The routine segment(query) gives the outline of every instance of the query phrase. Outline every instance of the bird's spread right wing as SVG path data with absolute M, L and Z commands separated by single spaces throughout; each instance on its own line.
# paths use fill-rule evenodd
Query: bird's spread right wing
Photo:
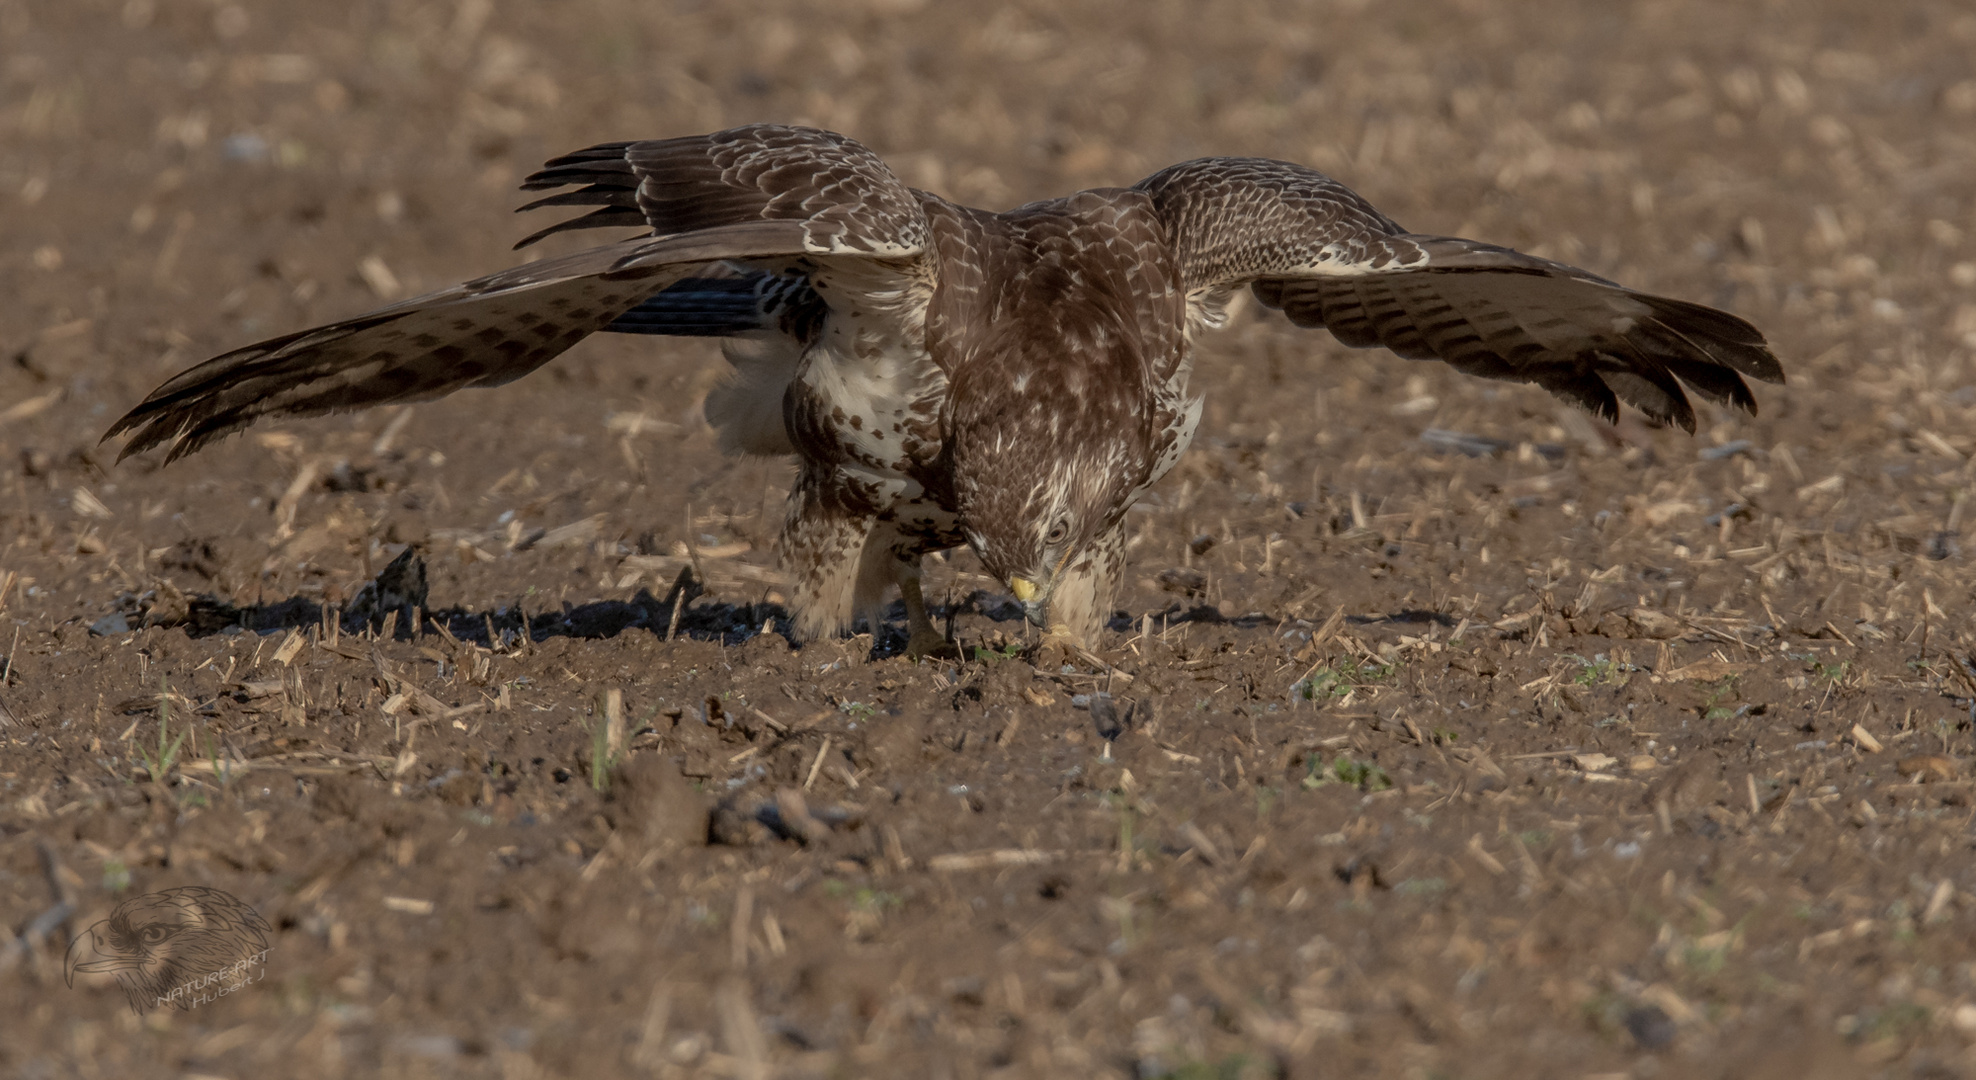
M 1153 198 L 1178 258 L 1182 282 L 1199 307 L 1244 286 L 1300 326 L 1325 328 L 1348 347 L 1384 346 L 1409 359 L 1439 359 L 1471 375 L 1537 384 L 1610 420 L 1621 399 L 1656 421 L 1695 430 L 1694 412 L 1681 386 L 1754 414 L 1757 405 L 1742 376 L 1782 383 L 1784 373 L 1758 330 L 1740 318 L 1705 306 L 1630 290 L 1573 267 L 1471 240 L 1408 233 L 1343 185 L 1303 166 L 1263 159 L 1217 158 L 1174 165 L 1135 185 Z
M 758 125 L 705 136 L 598 147 L 557 159 L 526 183 L 532 189 L 585 183 L 579 190 L 531 205 L 603 204 L 605 209 L 546 230 L 643 223 L 653 234 L 516 267 L 330 325 L 279 337 L 218 356 L 169 380 L 113 425 L 104 437 L 132 433 L 120 457 L 169 443 L 168 460 L 175 460 L 266 416 L 305 416 L 438 397 L 466 387 L 502 385 L 532 371 L 591 333 L 609 328 L 644 300 L 727 259 L 910 260 L 925 250 L 927 225 L 916 198 L 868 149 L 842 136 L 804 129 Z M 624 219 L 621 195 L 629 198 L 637 218 Z

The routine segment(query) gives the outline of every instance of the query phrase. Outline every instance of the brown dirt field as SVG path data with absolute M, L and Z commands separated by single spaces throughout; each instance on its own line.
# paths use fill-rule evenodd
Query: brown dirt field
M 0 1046 L 0 1070 L 17 1076 L 297 1076 L 1976 1076 L 1976 901 L 1971 568 L 1976 395 L 1976 16 L 1953 2 L 1255 2 L 1020 4 L 391 0 L 315 5 L 194 0 L 0 0 Z M 691 133 L 759 119 L 817 123 L 865 138 L 913 183 L 992 207 L 1135 178 L 1199 153 L 1269 154 L 1330 170 L 1410 227 L 1503 242 L 1645 288 L 1729 307 L 1767 328 L 1791 375 L 1752 420 L 1706 408 L 1700 435 L 1599 425 L 1535 392 L 1342 347 L 1251 309 L 1203 351 L 1203 437 L 1137 517 L 1128 594 L 1097 668 L 1036 668 L 1005 599 L 964 554 L 929 572 L 971 660 L 914 666 L 889 638 L 789 647 L 768 551 L 787 467 L 719 457 L 697 405 L 720 365 L 711 343 L 595 339 L 524 383 L 405 410 L 262 428 L 167 469 L 95 443 L 107 423 L 170 373 L 215 352 L 509 264 L 517 180 L 546 156 L 601 140 Z M 273 926 L 264 981 L 195 1009 L 134 1014 L 106 976 L 63 979 L 66 942 L 127 897 L 186 884 L 223 889 Z M 426 553 L 430 614 L 387 635 L 324 620 L 411 542 Z M 696 556 L 708 585 L 679 605 L 671 584 Z M 1462 453 L 1428 431 L 1486 436 Z

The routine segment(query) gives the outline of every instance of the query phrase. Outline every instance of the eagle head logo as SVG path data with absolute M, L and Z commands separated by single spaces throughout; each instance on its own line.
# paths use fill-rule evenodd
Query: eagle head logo
M 202 886 L 185 886 L 133 897 L 118 905 L 109 918 L 97 922 L 75 938 L 68 952 L 65 971 L 68 986 L 74 986 L 77 973 L 114 975 L 135 1013 L 166 1004 L 183 1010 L 258 978 L 257 965 L 265 958 L 271 927 L 256 910 L 228 893 Z

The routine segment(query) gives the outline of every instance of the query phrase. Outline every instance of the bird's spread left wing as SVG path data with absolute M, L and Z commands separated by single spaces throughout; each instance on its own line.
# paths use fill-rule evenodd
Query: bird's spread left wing
M 333 324 L 265 341 L 217 357 L 173 377 L 113 425 L 105 437 L 132 433 L 121 457 L 168 443 L 170 461 L 270 415 L 313 415 L 439 397 L 462 388 L 505 384 L 532 371 L 591 333 L 611 328 L 630 310 L 683 279 L 701 276 L 723 260 L 803 258 L 826 264 L 834 260 L 909 260 L 925 249 L 926 223 L 916 198 L 869 150 L 846 137 L 807 129 L 757 125 L 704 136 L 596 147 L 554 161 L 528 181 L 528 188 L 588 185 L 532 205 L 604 204 L 606 208 L 544 231 L 642 222 L 655 233 L 517 267 Z
M 1243 285 L 1302 327 L 1324 327 L 1348 347 L 1384 346 L 1409 359 L 1439 359 L 1471 375 L 1534 383 L 1612 420 L 1622 399 L 1658 422 L 1695 429 L 1694 413 L 1682 385 L 1711 400 L 1755 413 L 1756 405 L 1743 376 L 1782 383 L 1784 373 L 1758 330 L 1740 318 L 1702 305 L 1641 293 L 1569 266 L 1467 239 L 1409 234 L 1337 181 L 1302 166 L 1262 159 L 1219 158 L 1175 165 L 1135 185 L 1152 198 L 1170 234 L 1190 296 L 1213 299 Z
M 389 403 L 433 399 L 467 387 L 501 385 L 531 372 L 707 260 L 740 255 L 793 254 L 802 252 L 800 231 L 789 223 L 769 222 L 673 237 L 626 241 L 514 268 L 333 324 L 272 339 L 218 356 L 169 380 L 111 427 L 105 437 L 132 432 L 120 458 L 169 442 L 168 460 L 175 460 L 269 415 L 310 416 Z

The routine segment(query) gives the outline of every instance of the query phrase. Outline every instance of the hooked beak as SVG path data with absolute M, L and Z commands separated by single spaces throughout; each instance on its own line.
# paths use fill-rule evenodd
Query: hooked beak
M 1022 604 L 1027 621 L 1040 628 L 1047 628 L 1048 600 L 1048 589 L 1026 578 L 1020 577 L 1011 577 L 1008 583 L 1017 600 Z
M 141 968 L 146 964 L 146 958 L 141 955 L 128 956 L 120 954 L 106 946 L 96 927 L 91 927 L 72 942 L 67 959 L 67 975 L 71 986 L 76 972 L 93 974 L 110 973 Z

